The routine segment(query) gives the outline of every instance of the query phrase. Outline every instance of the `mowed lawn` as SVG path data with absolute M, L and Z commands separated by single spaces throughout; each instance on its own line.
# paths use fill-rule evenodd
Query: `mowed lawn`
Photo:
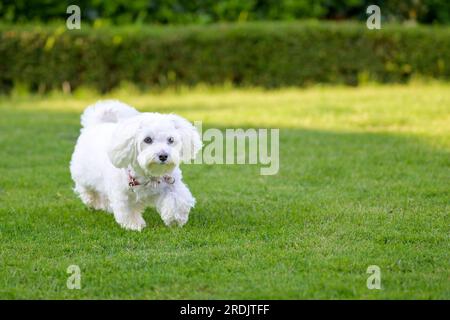
M 184 179 L 197 199 L 197 204 L 184 228 L 167 228 L 153 209 L 145 211 L 147 226 L 141 233 L 122 230 L 110 214 L 86 209 L 72 191 L 69 162 L 80 127 L 79 118 L 82 109 L 100 97 L 88 94 L 69 96 L 55 94 L 47 97 L 21 96 L 0 98 L 0 298 L 46 298 L 231 299 L 295 299 L 314 298 L 373 299 L 450 298 L 449 263 L 450 197 L 450 84 L 417 85 L 371 86 L 356 88 L 332 87 L 267 91 L 252 89 L 202 89 L 164 92 L 159 94 L 137 94 L 121 90 L 106 97 L 118 98 L 144 111 L 174 112 L 193 120 L 202 120 L 204 128 L 280 128 L 280 172 L 274 176 L 260 176 L 260 165 L 183 165 Z M 367 267 L 375 264 L 381 268 L 381 290 L 369 290 L 366 285 Z M 81 270 L 81 290 L 69 290 L 66 286 L 68 265 L 78 265 Z

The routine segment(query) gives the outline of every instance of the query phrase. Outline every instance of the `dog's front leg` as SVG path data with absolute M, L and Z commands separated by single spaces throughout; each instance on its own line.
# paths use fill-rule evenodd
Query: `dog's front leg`
M 142 209 L 138 206 L 133 206 L 130 202 L 127 196 L 122 194 L 118 195 L 118 194 L 113 197 L 114 200 L 110 203 L 112 208 L 116 222 L 124 228 L 130 230 L 141 231 L 146 225 L 145 221 L 142 217 Z
M 165 224 L 169 226 L 174 225 L 183 226 L 188 220 L 190 210 L 195 204 L 195 200 L 192 195 L 188 188 L 181 181 L 177 181 L 174 185 L 172 185 L 165 190 L 159 197 L 156 202 L 156 208 Z

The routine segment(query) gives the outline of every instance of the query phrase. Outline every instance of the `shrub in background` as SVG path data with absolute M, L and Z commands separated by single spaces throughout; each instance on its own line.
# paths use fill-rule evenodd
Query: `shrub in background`
M 450 1 L 446 0 L 188 0 L 110 0 L 106 1 L 100 0 L 0 0 L 0 20 L 14 23 L 39 22 L 47 22 L 51 20 L 64 20 L 66 16 L 66 9 L 68 5 L 75 4 L 81 7 L 83 21 L 92 22 L 98 19 L 106 20 L 115 24 L 146 23 L 177 24 L 195 23 L 202 24 L 214 22 L 235 21 L 278 20 L 288 20 L 309 18 L 324 19 L 366 19 L 365 11 L 369 5 L 374 4 L 381 6 L 384 19 L 399 21 L 410 20 L 426 23 L 450 23 Z
M 178 27 L 112 27 L 96 29 L 84 27 L 78 31 L 68 31 L 63 27 L 56 29 L 49 27 L 0 27 L 0 91 L 7 92 L 16 84 L 26 85 L 33 91 L 43 92 L 55 88 L 76 88 L 82 85 L 90 86 L 104 92 L 113 88 L 124 81 L 134 83 L 143 88 L 185 85 L 231 83 L 238 86 L 261 86 L 270 88 L 284 86 L 300 86 L 317 83 L 357 84 L 362 79 L 369 79 L 381 82 L 399 82 L 406 81 L 413 76 L 419 76 L 450 79 L 450 28 L 384 26 L 381 30 L 368 30 L 363 24 L 335 23 L 295 23 L 248 23 L 225 25 Z

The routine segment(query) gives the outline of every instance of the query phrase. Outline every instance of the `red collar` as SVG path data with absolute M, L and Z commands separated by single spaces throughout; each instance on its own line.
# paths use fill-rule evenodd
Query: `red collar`
M 159 184 L 162 182 L 164 182 L 168 184 L 173 184 L 175 183 L 175 179 L 171 176 L 167 175 L 165 175 L 161 177 L 150 177 L 150 178 L 147 182 L 143 183 L 144 186 L 148 185 L 151 182 Z M 128 170 L 128 185 L 130 188 L 142 185 L 135 177 L 133 177 L 130 170 Z
M 141 185 L 136 178 L 132 176 L 130 170 L 128 170 L 128 183 L 129 187 L 133 187 Z

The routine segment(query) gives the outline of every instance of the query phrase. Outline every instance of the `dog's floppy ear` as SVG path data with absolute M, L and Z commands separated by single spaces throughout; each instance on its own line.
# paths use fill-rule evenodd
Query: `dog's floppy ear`
M 139 119 L 128 119 L 119 122 L 116 128 L 113 133 L 107 149 L 107 153 L 110 160 L 115 167 L 120 168 L 124 168 L 128 166 L 136 157 L 137 150 L 136 149 L 136 142 L 135 138 L 140 125 Z
M 188 162 L 194 158 L 202 146 L 202 142 L 198 131 L 195 126 L 185 119 L 177 115 L 171 114 L 170 117 L 174 124 L 176 129 L 180 134 L 182 141 L 182 146 L 181 157 L 184 162 Z

